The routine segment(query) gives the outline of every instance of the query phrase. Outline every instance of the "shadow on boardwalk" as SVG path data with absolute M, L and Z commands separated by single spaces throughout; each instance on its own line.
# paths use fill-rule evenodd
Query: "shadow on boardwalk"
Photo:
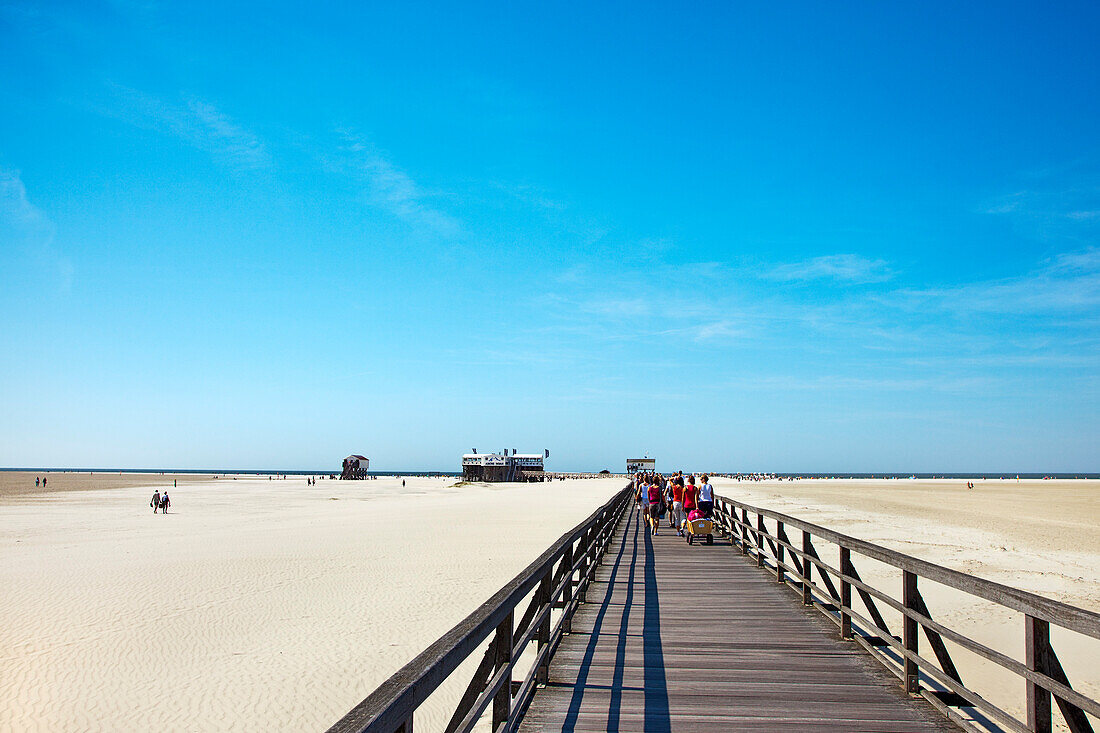
M 886 671 L 849 643 L 840 641 L 831 625 L 814 612 L 801 607 L 788 592 L 733 551 L 727 541 L 716 538 L 714 546 L 690 545 L 666 527 L 653 538 L 632 510 L 621 525 L 594 583 L 550 667 L 550 684 L 537 692 L 520 728 L 525 731 L 644 731 L 648 732 L 752 730 L 915 731 L 958 730 L 923 701 L 909 699 Z
M 659 595 L 654 568 L 654 550 L 651 535 L 633 515 L 624 531 L 606 582 L 612 586 L 622 582 L 625 587 L 622 602 L 613 606 L 619 610 L 618 628 L 615 638 L 615 655 L 606 725 L 606 731 L 619 731 L 623 697 L 623 685 L 631 615 L 634 607 L 636 593 L 644 595 L 643 617 L 641 635 L 645 674 L 644 683 L 641 688 L 644 696 L 645 730 L 659 733 L 671 731 L 661 636 Z M 580 668 L 561 730 L 574 732 L 586 691 L 591 688 L 588 679 L 598 647 L 607 642 L 603 637 L 604 620 L 612 607 L 613 593 L 606 593 L 596 612 Z M 642 564 L 644 572 L 638 573 L 640 544 L 643 551 Z M 624 568 L 624 555 L 629 555 L 629 566 Z M 560 687 L 559 683 L 552 682 L 547 687 Z

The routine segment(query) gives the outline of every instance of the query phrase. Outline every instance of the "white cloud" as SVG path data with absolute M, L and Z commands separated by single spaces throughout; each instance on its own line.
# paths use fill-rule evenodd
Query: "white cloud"
M 25 186 L 18 171 L 0 170 L 0 213 L 8 224 L 21 228 L 35 228 L 52 229 L 52 225 L 41 210 L 32 204 L 28 198 Z
M 191 99 L 187 106 L 199 125 L 193 138 L 199 146 L 207 146 L 244 168 L 261 168 L 270 166 L 271 160 L 263 144 L 256 135 L 240 126 L 209 103 Z
M 110 107 L 100 110 L 105 114 L 141 128 L 172 134 L 192 146 L 209 153 L 226 165 L 238 170 L 251 170 L 271 168 L 272 160 L 262 140 L 255 134 L 242 126 L 211 103 L 193 98 L 178 102 L 169 101 L 121 85 L 111 85 L 113 99 Z
M 950 288 L 899 291 L 897 295 L 912 306 L 924 308 L 939 308 L 961 312 L 1027 315 L 1048 315 L 1061 312 L 1083 312 L 1089 314 L 1100 305 L 1100 249 L 1089 248 L 1084 250 L 1059 254 L 1042 267 L 1022 276 L 977 282 Z
M 55 226 L 45 213 L 31 202 L 19 172 L 0 169 L 0 239 L 10 238 L 21 242 L 41 271 L 62 290 L 68 290 L 72 284 L 74 269 L 71 259 L 60 252 L 55 244 Z
M 883 282 L 893 277 L 893 273 L 884 260 L 872 260 L 853 254 L 836 254 L 821 256 L 798 262 L 777 265 L 762 271 L 759 275 L 765 279 L 788 282 L 795 281 L 807 281 L 824 279 L 857 284 Z
M 434 195 L 423 190 L 409 174 L 394 164 L 367 141 L 351 131 L 341 128 L 340 133 L 344 140 L 339 157 L 325 159 L 326 165 L 331 169 L 351 175 L 365 183 L 368 200 L 371 204 L 414 226 L 423 227 L 445 236 L 454 236 L 460 232 L 461 226 L 458 220 L 430 203 Z
M 748 333 L 746 329 L 731 320 L 716 320 L 703 322 L 684 327 L 671 329 L 660 332 L 660 335 L 673 336 L 683 336 L 698 342 L 703 342 L 715 339 L 730 339 L 744 336 Z

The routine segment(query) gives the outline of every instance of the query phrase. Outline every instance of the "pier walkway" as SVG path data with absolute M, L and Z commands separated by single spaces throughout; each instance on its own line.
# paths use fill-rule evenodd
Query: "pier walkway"
M 907 695 L 890 673 L 852 642 L 840 640 L 836 627 L 811 607 L 801 606 L 788 590 L 733 550 L 727 538 L 715 536 L 713 545 L 689 545 L 666 525 L 654 538 L 631 508 L 613 537 L 587 591 L 587 599 L 572 619 L 572 632 L 563 638 L 549 667 L 549 683 L 534 696 L 519 728 L 523 731 L 724 731 L 733 730 L 936 731 L 959 730 L 925 700 Z
M 1088 694 L 1096 669 L 1075 670 L 1086 685 L 1075 689 L 1051 642 L 1051 625 L 1079 652 L 1100 641 L 1100 614 L 947 568 L 775 511 L 716 495 L 715 516 L 720 529 L 712 545 L 688 544 L 668 528 L 653 537 L 636 516 L 628 486 L 563 536 L 474 612 L 404 666 L 332 726 L 328 733 L 414 733 L 417 709 L 468 660 L 467 684 L 443 733 L 466 733 L 489 725 L 493 733 L 557 731 L 846 731 L 941 731 L 1053 733 L 1055 708 L 1069 733 L 1092 733 L 1100 714 L 1100 701 Z M 996 613 L 1016 615 L 1024 645 L 1022 661 L 935 620 L 920 591 L 921 581 L 943 585 Z M 965 684 L 947 642 L 1020 679 L 1020 703 L 1007 708 L 985 697 L 982 673 Z M 902 597 L 862 578 L 852 557 L 895 569 Z

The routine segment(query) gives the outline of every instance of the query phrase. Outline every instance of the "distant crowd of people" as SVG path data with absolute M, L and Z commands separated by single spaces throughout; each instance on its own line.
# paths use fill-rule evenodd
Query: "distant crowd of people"
M 714 491 L 707 474 L 703 474 L 697 478 L 695 474 L 684 475 L 681 471 L 667 478 L 659 473 L 639 473 L 634 476 L 632 483 L 637 510 L 649 527 L 651 534 L 657 535 L 661 518 L 667 516 L 670 529 L 674 529 L 680 536 L 684 536 L 686 523 L 701 519 L 709 519 L 713 516 L 714 504 Z

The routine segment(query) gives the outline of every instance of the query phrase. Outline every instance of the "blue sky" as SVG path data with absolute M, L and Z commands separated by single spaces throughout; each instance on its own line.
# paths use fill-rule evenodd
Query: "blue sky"
M 463 450 L 551 448 L 551 469 L 620 469 L 626 457 L 647 451 L 665 468 L 796 471 L 1099 471 L 1100 462 L 1100 7 L 1093 3 L 849 4 L 600 4 L 420 4 L 32 3 L 3 1 L 0 13 L 0 466 L 335 468 L 347 452 L 365 452 L 379 469 L 456 469 Z

